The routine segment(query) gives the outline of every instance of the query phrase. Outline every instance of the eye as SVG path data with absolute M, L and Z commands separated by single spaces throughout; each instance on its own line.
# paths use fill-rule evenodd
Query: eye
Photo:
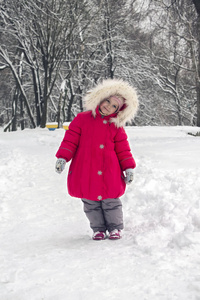
M 110 100 L 108 99 L 105 100 L 109 103 L 110 103 Z
M 118 107 L 115 105 L 112 106 L 116 109 Z

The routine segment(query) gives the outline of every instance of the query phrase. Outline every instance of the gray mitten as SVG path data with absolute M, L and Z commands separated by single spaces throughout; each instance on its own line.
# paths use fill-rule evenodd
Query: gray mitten
M 126 169 L 125 171 L 126 177 L 125 178 L 125 182 L 127 185 L 131 184 L 134 178 L 134 169 Z
M 64 169 L 66 164 L 66 160 L 62 158 L 58 158 L 60 159 L 57 159 L 55 167 L 55 171 L 60 174 Z

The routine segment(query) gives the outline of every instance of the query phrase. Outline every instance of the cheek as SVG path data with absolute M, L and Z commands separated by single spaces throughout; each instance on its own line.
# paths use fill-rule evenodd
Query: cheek
M 101 110 L 103 106 L 102 102 L 99 107 Z
M 114 113 L 117 109 L 118 108 L 112 108 L 112 112 Z
M 100 108 L 104 106 L 106 103 L 105 101 L 100 104 Z

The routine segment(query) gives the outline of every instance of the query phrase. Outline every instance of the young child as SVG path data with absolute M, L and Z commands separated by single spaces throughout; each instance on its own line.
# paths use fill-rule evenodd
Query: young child
M 84 211 L 90 223 L 93 232 L 93 240 L 102 240 L 106 238 L 106 232 L 107 230 L 109 239 L 120 239 L 123 226 L 123 221 L 122 204 L 119 198 L 124 194 L 126 184 L 130 184 L 133 180 L 133 169 L 137 166 L 131 154 L 130 148 L 124 128 L 125 123 L 133 118 L 136 113 L 138 106 L 138 102 L 136 92 L 127 82 L 116 79 L 108 79 L 100 83 L 87 94 L 84 100 L 87 111 L 78 114 L 70 124 L 69 128 L 66 132 L 64 138 L 56 155 L 58 159 L 56 163 L 56 170 L 59 174 L 64 170 L 65 164 L 72 159 L 69 169 L 67 184 L 68 184 L 68 191 L 71 196 L 81 198 L 84 206 Z

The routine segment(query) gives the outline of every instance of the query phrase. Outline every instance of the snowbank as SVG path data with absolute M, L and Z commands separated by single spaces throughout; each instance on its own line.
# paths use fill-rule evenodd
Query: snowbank
M 125 229 L 121 240 L 95 242 L 91 240 L 91 231 L 87 220 L 83 212 L 80 200 L 71 198 L 66 192 L 66 172 L 61 175 L 54 173 L 55 153 L 65 132 L 62 128 L 51 132 L 46 129 L 38 129 L 7 133 L 0 132 L 0 169 L 1 175 L 0 192 L 0 300 L 74 300 L 100 300 L 104 299 L 115 300 L 147 300 L 151 299 L 158 300 L 196 300 L 200 299 L 200 142 L 200 138 L 188 135 L 187 132 L 194 132 L 198 128 L 184 127 L 128 127 L 127 131 L 137 165 L 134 184 L 129 187 L 122 199 L 124 207 Z

